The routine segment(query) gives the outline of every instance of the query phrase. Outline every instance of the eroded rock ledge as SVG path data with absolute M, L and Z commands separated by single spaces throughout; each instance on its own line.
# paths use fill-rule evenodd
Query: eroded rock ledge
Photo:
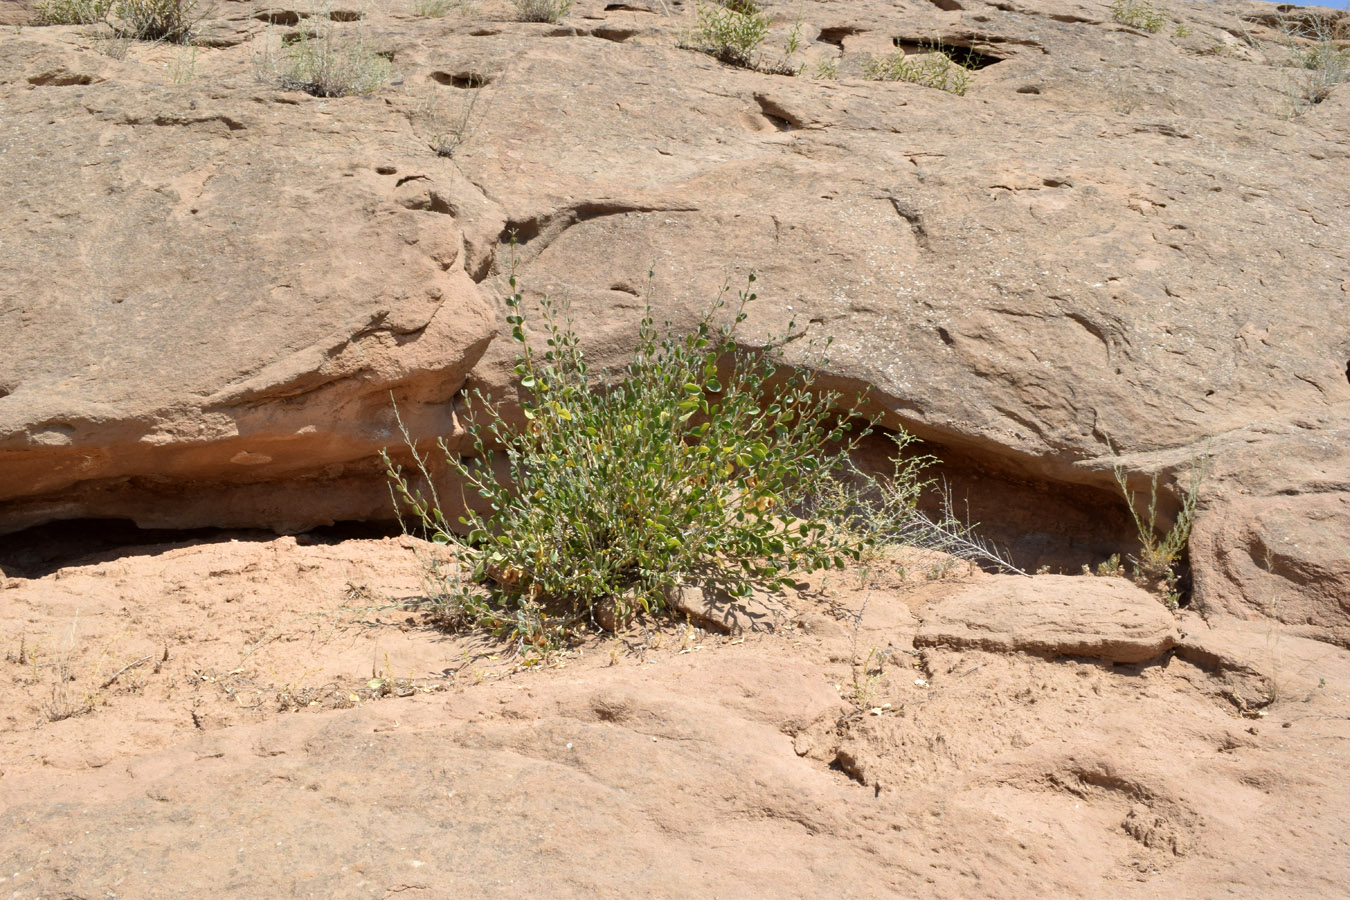
M 840 385 L 871 387 L 885 418 L 1034 486 L 1084 487 L 1075 513 L 1088 520 L 1111 490 L 1108 439 L 1138 473 L 1174 472 L 1206 454 L 1214 458 L 1193 546 L 1198 601 L 1210 611 L 1275 617 L 1344 636 L 1350 533 L 1350 281 L 1343 203 L 1350 99 L 1343 87 L 1289 117 L 1296 92 L 1277 29 L 1292 12 L 1255 4 L 1159 5 L 1185 30 L 1149 34 L 1114 23 L 1105 4 L 1057 0 L 1031 8 L 1002 2 L 770 6 L 777 43 L 801 15 L 804 64 L 835 63 L 837 81 L 735 70 L 675 45 L 692 14 L 581 2 L 561 28 L 510 23 L 506 4 L 483 3 L 472 18 L 416 19 L 394 9 L 339 19 L 393 60 L 397 79 L 370 98 L 317 99 L 257 82 L 253 58 L 266 32 L 301 27 L 301 13 L 224 4 L 184 84 L 173 47 L 138 45 L 114 60 L 82 28 L 27 28 L 0 34 L 0 216 L 10 235 L 0 273 L 0 531 L 89 516 L 128 518 L 147 526 L 252 525 L 284 530 L 388 514 L 375 452 L 396 441 L 390 394 L 415 436 L 456 435 L 454 397 L 470 383 L 510 396 L 509 348 L 496 340 L 509 234 L 517 235 L 516 268 L 528 290 L 566 297 L 599 365 L 616 362 L 632 342 L 650 269 L 657 316 L 685 325 L 728 278 L 756 270 L 763 294 L 746 341 L 759 342 L 794 320 L 836 341 L 826 375 Z M 967 95 L 859 78 L 866 56 L 937 40 L 977 50 L 981 66 Z M 472 96 L 478 113 L 452 159 L 430 151 L 428 110 L 461 110 Z

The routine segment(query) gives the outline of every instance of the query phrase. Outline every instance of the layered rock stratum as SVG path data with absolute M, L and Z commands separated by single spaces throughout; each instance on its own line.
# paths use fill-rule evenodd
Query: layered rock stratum
M 632 343 L 644 296 L 674 325 L 688 325 L 725 283 L 756 271 L 761 295 L 744 340 L 761 343 L 795 320 L 810 338 L 834 338 L 826 373 L 836 386 L 868 389 L 886 424 L 910 428 L 974 486 L 976 513 L 1028 565 L 1094 563 L 1128 544 L 1130 529 L 1110 468 L 1119 459 L 1139 484 L 1161 472 L 1164 518 L 1175 508 L 1179 472 L 1208 467 L 1194 549 L 1197 600 L 1210 609 L 1341 628 L 1350 581 L 1347 413 L 1350 402 L 1350 234 L 1345 221 L 1348 101 L 1344 87 L 1310 104 L 1290 57 L 1311 26 L 1344 27 L 1338 13 L 1234 3 L 1162 4 L 1168 26 L 1154 34 L 1116 22 L 1105 2 L 774 4 L 763 58 L 774 60 L 799 22 L 798 77 L 736 69 L 682 46 L 695 22 L 688 5 L 578 3 L 561 25 L 515 23 L 511 6 L 484 2 L 428 19 L 395 4 L 353 11 L 268 8 L 227 0 L 201 25 L 198 48 L 120 42 L 92 27 L 8 28 L 0 38 L 0 216 L 6 235 L 0 268 L 0 530 L 78 518 L 128 519 L 144 527 L 256 526 L 285 531 L 391 514 L 377 451 L 400 442 L 394 404 L 415 437 L 463 438 L 456 412 L 467 386 L 511 397 L 510 346 L 498 333 L 505 274 L 513 267 L 528 291 L 564 298 L 599 363 L 617 363 Z M 393 81 L 366 97 L 320 98 L 282 89 L 267 64 L 278 44 L 321 22 L 334 39 L 360 39 L 392 61 Z M 966 51 L 978 68 L 966 95 L 859 77 L 869 57 L 935 45 Z M 789 362 L 821 364 L 803 340 L 789 347 Z

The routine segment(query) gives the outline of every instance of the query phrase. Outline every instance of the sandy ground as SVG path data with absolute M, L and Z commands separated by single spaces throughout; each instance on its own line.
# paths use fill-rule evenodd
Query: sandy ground
M 724 635 L 672 624 L 595 637 L 548 662 L 528 659 L 479 637 L 445 634 L 399 603 L 422 592 L 411 538 L 311 542 L 280 539 L 210 541 L 112 550 L 32 579 L 8 577 L 0 594 L 4 660 L 0 675 L 0 897 L 279 897 L 648 896 L 671 897 L 1346 896 L 1349 877 L 1350 652 L 1260 623 L 1181 616 L 1182 645 L 1141 665 L 1043 654 L 914 647 L 923 620 L 963 591 L 999 592 L 1008 578 L 896 558 L 821 579 L 769 610 L 774 632 Z M 1047 603 L 1074 592 L 1079 579 L 1036 579 Z

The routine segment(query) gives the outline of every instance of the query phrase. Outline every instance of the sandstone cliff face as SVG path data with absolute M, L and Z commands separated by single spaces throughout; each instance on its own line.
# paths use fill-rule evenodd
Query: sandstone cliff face
M 1072 515 L 1119 537 L 1109 441 L 1133 472 L 1173 474 L 1212 457 L 1193 549 L 1199 602 L 1210 610 L 1272 614 L 1345 637 L 1350 567 L 1350 228 L 1345 221 L 1350 105 L 1346 87 L 1306 105 L 1282 43 L 1304 14 L 1255 3 L 1161 4 L 1173 21 L 1154 35 L 1114 22 L 1107 3 L 773 3 L 772 58 L 800 14 L 802 78 L 733 69 L 677 44 L 694 22 L 691 5 L 579 2 L 561 26 L 514 23 L 504 2 L 428 20 L 392 4 L 340 25 L 392 59 L 396 79 L 370 97 L 319 99 L 257 80 L 263 44 L 318 22 L 308 11 L 223 3 L 197 51 L 137 44 L 118 60 L 84 28 L 7 29 L 0 37 L 0 213 L 6 245 L 0 273 L 0 530 L 80 517 L 126 517 L 148 526 L 253 525 L 285 530 L 388 515 L 376 451 L 397 441 L 390 394 L 415 435 L 456 434 L 455 400 L 469 383 L 510 394 L 510 347 L 494 338 L 513 232 L 517 272 L 529 291 L 565 297 L 599 364 L 621 360 L 649 290 L 658 316 L 688 324 L 724 282 L 757 272 L 761 296 L 748 341 L 779 333 L 791 320 L 835 341 L 826 372 L 837 385 L 870 388 L 888 424 L 907 426 L 1002 490 L 1064 495 L 1063 512 L 1022 515 L 1023 553 L 1034 565 L 1041 546 L 1073 544 Z M 966 95 L 858 77 L 868 56 L 931 42 L 978 49 L 982 65 Z M 449 158 L 428 146 L 461 127 L 466 137 Z M 833 63 L 838 79 L 809 77 Z M 802 341 L 789 359 L 812 361 Z
M 294 96 L 241 84 L 210 92 L 119 81 L 141 74 L 137 67 L 66 48 L 42 33 L 5 56 L 7 217 L 14 240 L 4 262 L 4 397 L 1 410 L 7 526 L 80 515 L 128 515 L 144 523 L 253 524 L 295 529 L 338 516 L 359 518 L 384 513 L 385 505 L 360 499 L 335 500 L 328 487 L 369 468 L 373 453 L 396 440 L 391 394 L 422 433 L 453 432 L 452 399 L 494 335 L 494 314 L 459 259 L 464 241 L 453 217 L 424 205 L 405 184 L 421 161 L 421 149 L 410 137 L 369 158 L 390 123 L 377 101 L 355 101 L 339 111 L 296 102 Z

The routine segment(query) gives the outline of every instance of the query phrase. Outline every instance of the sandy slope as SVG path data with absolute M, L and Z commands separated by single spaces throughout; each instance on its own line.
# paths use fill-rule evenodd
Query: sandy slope
M 781 606 L 775 632 L 728 637 L 676 626 L 592 639 L 549 666 L 522 670 L 493 645 L 437 631 L 408 611 L 371 609 L 419 591 L 411 540 L 392 539 L 304 545 L 288 538 L 151 547 L 68 566 L 39 579 L 8 579 L 0 599 L 6 658 L 0 683 L 0 896 L 61 897 L 812 897 L 1339 896 L 1350 876 L 1347 840 L 1350 653 L 1264 624 L 1227 622 L 1216 630 L 1191 614 L 1162 626 L 1177 646 L 1142 664 L 1100 658 L 1054 657 L 1064 633 L 1119 633 L 1105 609 L 1134 610 L 1151 601 L 1120 580 L 940 573 L 913 559 L 875 566 L 867 589 L 859 571 L 834 576 Z M 915 650 L 958 620 L 1038 644 L 1042 655 L 962 649 L 958 638 Z M 1009 604 L 1053 611 L 1054 628 L 1006 622 Z

